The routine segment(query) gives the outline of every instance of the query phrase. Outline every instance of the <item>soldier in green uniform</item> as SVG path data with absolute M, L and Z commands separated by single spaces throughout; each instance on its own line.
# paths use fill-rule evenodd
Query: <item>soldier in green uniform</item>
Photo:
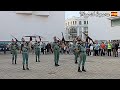
M 29 51 L 29 47 L 28 42 L 26 42 L 23 44 L 22 51 L 23 63 L 23 70 L 25 70 L 25 62 L 26 64 L 26 69 L 29 70 L 28 66 L 28 62 L 29 54 L 28 56 Z
M 78 47 L 79 45 L 78 49 L 79 47 L 79 54 L 80 52 L 79 56 L 80 54 L 80 59 L 78 65 L 78 72 L 83 72 L 81 71 L 87 72 L 86 71 L 84 68 L 86 60 L 86 51 L 85 42 L 81 41 L 83 42 L 79 42 L 82 40 L 78 39 L 78 45 L 79 43 Z M 82 71 L 80 69 L 81 63 L 82 65 Z
M 55 36 L 54 38 L 53 46 L 54 58 L 55 66 L 59 66 L 58 62 L 59 60 L 59 52 L 60 54 L 59 42 L 56 38 Z
M 17 42 L 12 39 L 11 48 L 12 60 L 12 64 L 14 64 L 14 60 L 15 60 L 15 64 L 18 64 L 16 63 L 17 59 L 17 49 L 19 49 L 17 43 Z
M 41 50 L 40 45 L 40 41 L 39 43 L 36 39 L 35 45 L 35 49 L 36 61 L 37 63 L 37 61 L 40 62 L 40 54 Z
M 75 58 L 75 64 L 79 63 L 77 62 L 78 56 L 78 51 L 77 53 L 78 48 L 77 45 L 77 41 L 75 39 L 73 42 L 73 51 Z

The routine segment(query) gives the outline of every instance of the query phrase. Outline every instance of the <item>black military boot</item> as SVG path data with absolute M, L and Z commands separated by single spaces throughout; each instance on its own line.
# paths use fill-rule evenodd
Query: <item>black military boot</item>
M 76 59 L 75 64 L 77 64 L 78 63 Z
M 80 67 L 78 67 L 78 72 L 82 72 L 80 69 Z
M 15 64 L 17 64 L 16 61 L 15 59 Z
M 58 63 L 57 66 L 60 66 Z
M 85 71 L 84 66 L 82 66 L 82 71 L 86 72 L 86 69 Z
M 23 70 L 25 70 L 24 63 L 23 65 Z
M 28 65 L 27 63 L 26 65 L 26 69 L 29 70 Z
M 57 66 L 56 62 L 55 65 L 56 66 Z
M 37 63 L 37 58 L 36 61 Z

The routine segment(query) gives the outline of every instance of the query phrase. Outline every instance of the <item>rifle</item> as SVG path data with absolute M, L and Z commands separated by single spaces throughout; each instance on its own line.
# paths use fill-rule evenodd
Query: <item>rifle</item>
M 86 43 L 86 40 L 85 42 L 83 41 L 78 37 L 77 36 L 76 40 L 81 42 L 82 43 Z
M 41 36 L 39 36 L 39 40 L 41 41 Z
M 62 40 L 64 43 L 65 45 L 65 39 L 63 33 L 64 32 L 60 32 L 62 33 Z
M 87 36 L 86 41 L 87 43 L 88 41 L 88 39 L 92 41 L 94 45 L 95 43 L 93 40 L 93 39 L 83 32 L 82 33 Z
M 17 41 L 15 42 L 19 42 L 19 40 L 15 37 L 12 35 L 11 36 Z M 21 44 L 21 43 L 20 42 L 20 44 Z
M 60 41 L 62 40 L 57 37 Z
M 15 38 L 12 34 L 11 36 L 16 40 L 16 46 L 19 51 L 19 47 L 17 43 L 18 42 L 21 44 L 18 40 L 19 39 Z M 13 40 L 13 39 L 12 38 L 12 40 Z

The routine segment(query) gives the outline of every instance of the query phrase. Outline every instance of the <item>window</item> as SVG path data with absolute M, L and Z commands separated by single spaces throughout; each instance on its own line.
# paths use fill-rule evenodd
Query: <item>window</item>
M 74 22 L 73 20 L 73 24 L 74 26 Z
M 80 26 L 82 24 L 80 20 L 79 23 Z
M 69 26 L 69 21 L 68 24 Z
M 68 38 L 70 39 L 70 35 Z
M 88 27 L 84 27 L 84 31 L 88 30 Z
M 77 22 L 78 21 L 75 21 L 75 26 Z
M 77 33 L 77 30 L 75 28 L 71 28 L 70 31 L 70 33 L 74 34 L 72 33 Z
M 120 19 L 115 19 L 117 20 L 111 20 L 111 26 L 120 26 Z
M 88 20 L 87 23 L 88 25 Z
M 84 31 L 87 35 L 88 33 L 88 27 L 84 27 Z
M 84 24 L 86 24 L 86 21 L 84 21 Z

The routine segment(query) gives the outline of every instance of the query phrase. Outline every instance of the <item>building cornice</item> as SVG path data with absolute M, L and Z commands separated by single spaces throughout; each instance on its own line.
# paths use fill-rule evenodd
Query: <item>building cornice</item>
M 113 17 L 107 18 L 110 20 L 116 20 L 120 19 L 120 16 L 115 16 L 117 17 Z

